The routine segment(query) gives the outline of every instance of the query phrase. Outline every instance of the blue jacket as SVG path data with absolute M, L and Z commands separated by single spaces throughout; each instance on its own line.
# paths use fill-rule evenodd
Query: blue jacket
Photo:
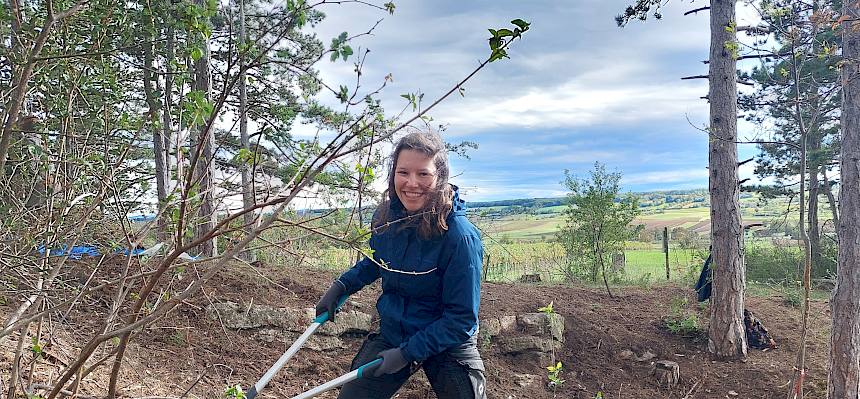
M 377 308 L 380 318 L 380 333 L 390 345 L 400 347 L 408 361 L 421 361 L 466 341 L 477 332 L 483 250 L 479 232 L 466 218 L 464 202 L 459 197 L 455 187 L 452 211 L 447 218 L 448 230 L 440 236 L 427 240 L 420 238 L 416 226 L 404 227 L 397 221 L 381 232 L 371 234 L 370 243 L 375 261 L 384 264 L 384 269 L 366 257 L 339 277 L 349 296 L 381 277 L 383 293 L 378 299 Z M 406 215 L 402 204 L 396 198 L 391 201 L 390 220 L 398 220 Z

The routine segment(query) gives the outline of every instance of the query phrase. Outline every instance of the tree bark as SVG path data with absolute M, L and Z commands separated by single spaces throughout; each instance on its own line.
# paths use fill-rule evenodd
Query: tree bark
M 150 37 L 150 42 L 144 48 L 143 86 L 149 110 L 149 115 L 152 133 L 157 201 L 159 211 L 164 207 L 167 201 L 168 183 L 168 173 L 167 156 L 165 148 L 166 144 L 162 128 L 159 124 L 164 122 L 158 115 L 163 111 L 162 106 L 155 93 L 158 82 L 154 72 L 154 50 L 155 42 L 154 37 Z M 159 242 L 165 241 L 167 226 L 166 218 L 170 217 L 163 212 L 158 212 L 157 228 L 156 235 Z
M 743 260 L 743 232 L 740 215 L 739 199 L 737 142 L 737 116 L 736 53 L 731 50 L 738 43 L 733 29 L 728 29 L 735 21 L 735 0 L 713 0 L 711 4 L 710 25 L 711 36 L 709 72 L 710 126 L 709 149 L 709 188 L 711 200 L 710 218 L 712 235 L 713 279 L 712 313 L 709 328 L 709 350 L 716 358 L 725 359 L 744 358 L 747 352 L 747 345 L 743 320 L 745 271 Z
M 195 234 L 195 238 L 204 236 L 213 229 L 217 222 L 217 216 L 214 201 L 214 152 L 215 142 L 211 127 L 204 123 L 195 134 L 194 146 L 202 146 L 200 158 L 194 166 L 196 179 L 199 183 L 199 193 L 201 200 Z M 205 38 L 201 47 L 203 55 L 193 64 L 194 77 L 193 90 L 203 92 L 207 101 L 211 101 L 211 84 L 209 39 Z M 198 254 L 207 257 L 215 256 L 217 252 L 217 242 L 215 237 L 201 244 L 198 248 Z M 206 0 L 195 0 L 197 4 L 204 5 Z
M 818 168 L 815 164 L 807 166 L 807 172 L 809 188 L 807 206 L 807 229 L 810 246 L 811 264 L 813 272 L 816 276 L 821 276 L 823 272 L 821 269 L 823 266 L 821 259 L 821 236 L 819 224 L 819 219 L 818 208 L 821 185 L 818 179 Z M 817 139 L 813 137 L 811 141 L 807 141 L 811 144 L 809 151 L 815 151 L 821 147 L 815 143 Z M 815 134 L 811 131 L 806 134 Z
M 842 130 L 842 141 L 840 161 L 839 223 L 837 228 L 838 248 L 837 283 L 832 300 L 832 326 L 830 346 L 830 363 L 828 381 L 828 399 L 860 399 L 860 263 L 860 196 L 860 66 L 857 61 L 860 57 L 860 6 L 856 0 L 844 2 L 843 15 L 848 19 L 841 23 L 843 43 L 843 57 L 845 61 L 842 70 L 843 97 L 841 126 Z
M 164 164 L 166 176 L 166 182 L 167 192 L 169 192 L 171 163 L 170 160 L 170 151 L 173 133 L 172 123 L 173 93 L 174 84 L 173 69 L 173 63 L 175 60 L 175 53 L 174 48 L 175 36 L 172 1 L 167 1 L 165 5 L 170 12 L 166 13 L 164 22 L 166 35 L 165 40 L 165 73 L 163 92 L 162 123 L 162 130 L 161 137 L 163 141 Z M 159 198 L 159 210 L 164 209 L 164 220 L 167 221 L 171 213 L 168 208 L 172 205 L 166 202 L 166 196 L 163 203 Z M 165 223 L 162 238 L 159 240 L 163 242 L 169 240 L 171 235 L 167 233 L 167 223 Z M 158 232 L 162 232 L 161 227 Z
M 839 226 L 839 217 L 836 200 L 833 194 L 833 185 L 829 180 L 827 176 L 827 167 L 822 165 L 821 172 L 824 192 L 828 200 L 828 204 L 830 209 L 833 226 Z
M 242 148 L 252 155 L 247 125 L 247 93 L 245 73 L 244 70 L 246 50 L 244 44 L 247 43 L 245 28 L 245 4 L 244 0 L 239 0 L 239 49 L 240 59 L 239 63 L 241 72 L 239 83 L 239 87 L 240 139 Z M 242 185 L 243 207 L 247 209 L 254 206 L 255 200 L 253 183 L 250 166 L 248 162 L 241 162 L 240 166 Z M 244 230 L 247 235 L 253 230 L 256 218 L 256 214 L 248 211 L 243 218 Z M 247 261 L 252 262 L 256 260 L 255 253 L 251 250 L 246 250 L 240 253 L 240 257 Z

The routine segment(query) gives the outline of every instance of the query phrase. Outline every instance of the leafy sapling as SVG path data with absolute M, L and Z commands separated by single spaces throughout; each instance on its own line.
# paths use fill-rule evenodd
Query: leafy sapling
M 549 386 L 554 389 L 561 386 L 565 381 L 565 380 L 561 378 L 561 374 L 563 371 L 563 364 L 559 360 L 555 365 L 551 365 L 547 367 L 548 372 Z
M 549 315 L 554 313 L 553 305 L 553 301 L 552 301 L 546 306 L 538 308 L 538 311 L 545 314 Z
M 244 391 L 241 386 L 242 385 L 237 384 L 237 385 L 229 387 L 225 390 L 225 397 L 231 399 L 245 399 L 246 395 Z

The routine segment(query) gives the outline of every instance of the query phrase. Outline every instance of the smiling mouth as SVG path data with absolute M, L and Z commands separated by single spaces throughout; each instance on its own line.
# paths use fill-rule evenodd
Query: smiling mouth
M 412 199 L 416 199 L 421 198 L 424 194 L 425 193 L 417 192 L 404 192 L 406 191 L 402 192 L 405 198 Z

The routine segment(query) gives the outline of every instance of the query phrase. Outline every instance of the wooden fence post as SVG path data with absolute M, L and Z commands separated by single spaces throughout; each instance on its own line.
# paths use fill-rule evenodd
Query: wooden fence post
M 486 282 L 487 280 L 489 268 L 490 257 L 490 253 L 486 251 L 485 263 L 484 261 L 483 272 L 483 282 Z
M 669 234 L 668 227 L 664 227 L 663 236 L 663 248 L 665 255 L 665 259 L 666 277 L 667 281 L 670 280 L 669 252 Z

